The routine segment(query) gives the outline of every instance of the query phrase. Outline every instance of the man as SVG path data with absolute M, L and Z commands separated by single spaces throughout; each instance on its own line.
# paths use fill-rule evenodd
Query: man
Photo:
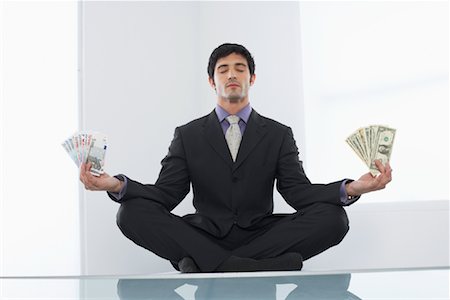
M 167 156 L 162 160 L 162 169 L 155 184 L 144 185 L 122 175 L 112 177 L 106 174 L 96 178 L 89 173 L 90 164 L 81 166 L 80 179 L 88 190 L 106 190 L 113 201 L 121 203 L 117 218 L 118 226 L 127 237 L 137 244 L 170 261 L 174 267 L 182 272 L 204 272 L 301 270 L 303 261 L 339 243 L 348 232 L 348 219 L 342 206 L 349 205 L 356 201 L 361 194 L 384 188 L 391 180 L 391 167 L 376 161 L 380 174 L 374 178 L 369 172 L 356 181 L 347 179 L 327 184 L 312 184 L 305 175 L 292 132 L 289 127 L 262 116 L 252 109 L 249 102 L 249 91 L 256 79 L 254 59 L 246 48 L 237 44 L 223 44 L 214 50 L 210 57 L 208 68 L 209 82 L 217 95 L 217 106 L 210 114 L 177 128 Z M 179 217 L 170 213 L 188 193 L 191 183 L 193 188 L 193 203 L 197 211 L 193 214 Z M 286 201 L 297 211 L 293 214 L 273 214 L 273 189 L 275 181 L 277 189 Z

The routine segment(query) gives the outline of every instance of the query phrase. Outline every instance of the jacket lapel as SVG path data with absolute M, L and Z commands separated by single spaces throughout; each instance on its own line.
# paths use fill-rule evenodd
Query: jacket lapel
M 216 114 L 214 109 L 207 117 L 203 125 L 204 134 L 208 142 L 212 147 L 225 162 L 231 166 L 233 163 L 224 135 Z
M 251 114 L 244 133 L 238 153 L 236 162 L 233 165 L 233 172 L 237 169 L 253 150 L 259 142 L 265 135 L 267 132 L 267 128 L 263 118 L 253 109 Z M 226 143 L 225 141 L 225 146 L 227 146 Z
M 215 111 L 213 110 L 207 117 L 203 125 L 203 130 L 207 141 L 222 159 L 235 171 L 249 155 L 267 132 L 267 128 L 263 118 L 254 110 L 252 111 L 245 130 L 238 153 L 236 162 L 233 163 L 229 149 Z

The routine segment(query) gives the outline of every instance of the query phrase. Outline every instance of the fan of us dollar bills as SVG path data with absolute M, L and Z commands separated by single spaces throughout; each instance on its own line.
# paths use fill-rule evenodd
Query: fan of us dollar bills
M 83 163 L 91 162 L 92 166 L 89 172 L 97 177 L 104 173 L 103 167 L 104 167 L 105 156 L 107 147 L 107 136 L 104 134 L 96 132 L 78 132 L 67 139 L 61 144 L 78 167 Z
M 371 126 L 360 128 L 350 135 L 346 140 L 349 145 L 369 168 L 371 173 L 375 175 L 380 173 L 377 168 L 374 161 L 379 159 L 384 164 L 390 160 L 391 153 L 396 131 L 395 129 L 380 125 L 371 125 Z

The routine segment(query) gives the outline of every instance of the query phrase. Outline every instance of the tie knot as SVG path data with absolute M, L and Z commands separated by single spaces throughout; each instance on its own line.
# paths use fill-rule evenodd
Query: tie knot
M 230 125 L 237 124 L 238 124 L 238 123 L 240 119 L 238 116 L 234 115 L 230 115 L 226 118 L 227 120 L 230 124 Z

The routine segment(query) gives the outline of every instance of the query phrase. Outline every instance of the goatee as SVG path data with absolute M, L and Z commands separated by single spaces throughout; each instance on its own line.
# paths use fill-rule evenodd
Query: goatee
M 236 103 L 240 102 L 243 98 L 241 96 L 237 95 L 231 95 L 227 98 L 230 103 Z

